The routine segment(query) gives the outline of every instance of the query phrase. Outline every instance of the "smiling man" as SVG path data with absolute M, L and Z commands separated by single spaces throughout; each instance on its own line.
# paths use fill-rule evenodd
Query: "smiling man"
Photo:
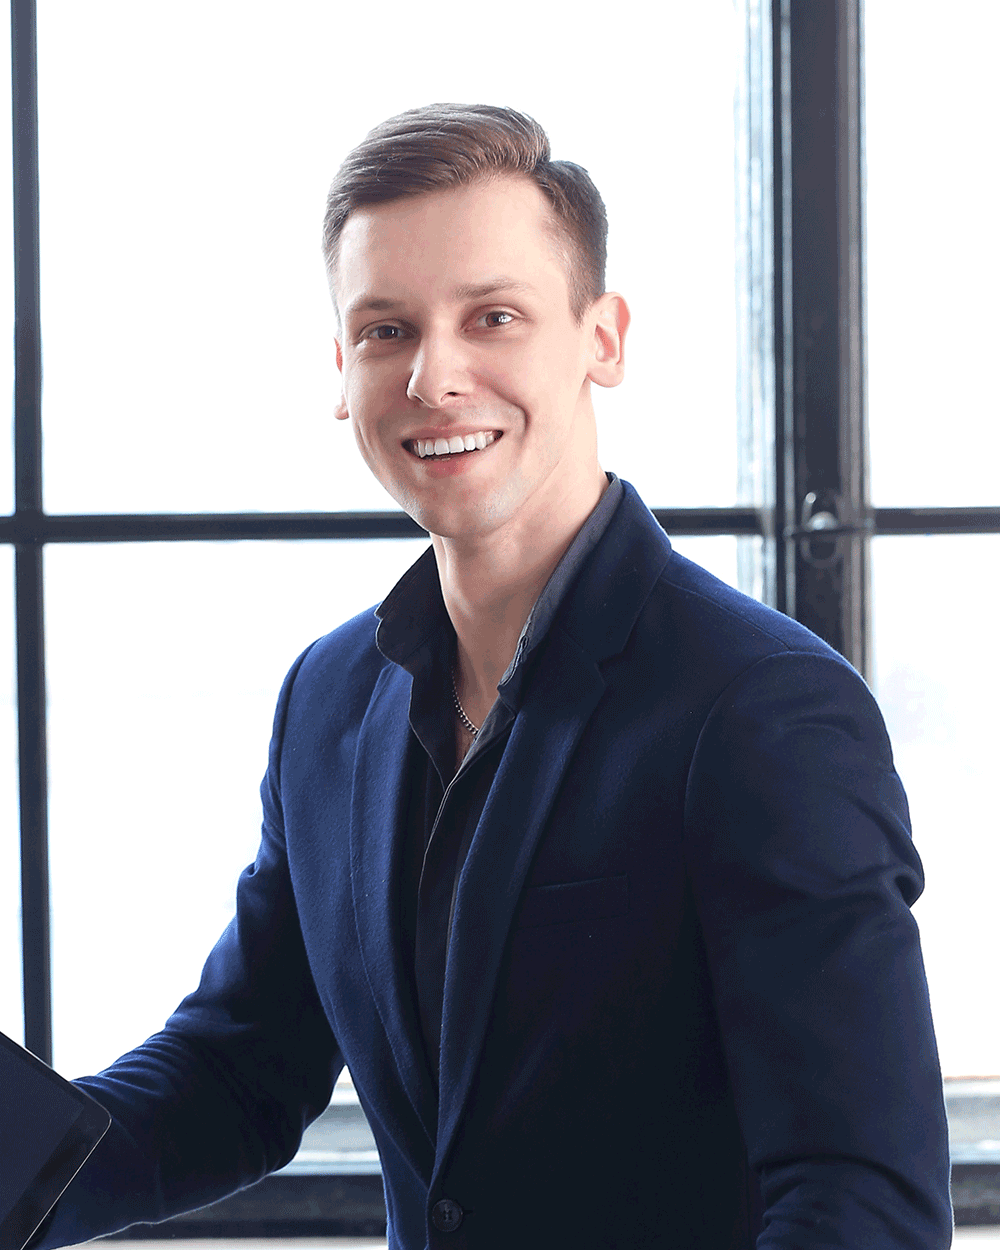
M 568 240 L 561 239 L 549 204 L 536 182 L 525 177 L 493 177 L 433 193 L 354 209 L 330 247 L 331 274 L 343 328 L 336 353 L 345 388 L 336 416 L 353 421 L 359 448 L 370 469 L 399 504 L 431 534 L 444 601 L 458 640 L 456 684 L 469 720 L 482 725 L 530 610 L 567 547 L 609 485 L 599 465 L 590 383 L 614 386 L 623 378 L 622 350 L 629 317 L 624 299 L 603 292 L 581 311 L 572 307 Z M 459 749 L 467 745 L 460 720 Z
M 325 232 L 343 390 L 336 416 L 351 421 L 365 463 L 432 541 L 383 602 L 311 645 L 294 664 L 279 697 L 266 780 L 261 851 L 240 879 L 237 916 L 209 957 L 200 984 L 154 1037 L 81 1086 L 112 1111 L 114 1125 L 57 1208 L 38 1245 L 58 1246 L 200 1206 L 285 1164 L 347 1063 L 380 1150 L 392 1250 L 462 1247 L 472 1250 L 809 1250 L 938 1250 L 950 1244 L 949 1163 L 941 1079 L 912 904 L 924 885 L 882 719 L 863 682 L 844 660 L 801 626 L 734 591 L 679 555 L 631 486 L 600 467 L 590 386 L 620 383 L 629 313 L 622 296 L 604 291 L 605 209 L 585 170 L 551 159 L 543 130 L 512 109 L 437 105 L 389 119 L 348 156 L 331 189 Z

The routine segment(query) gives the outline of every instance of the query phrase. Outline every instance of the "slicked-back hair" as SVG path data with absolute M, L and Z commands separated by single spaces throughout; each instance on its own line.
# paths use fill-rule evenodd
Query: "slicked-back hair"
M 535 183 L 550 206 L 549 223 L 554 243 L 566 262 L 571 312 L 579 325 L 591 303 L 604 293 L 608 221 L 603 200 L 585 169 L 569 161 L 551 161 L 549 140 L 543 128 L 530 116 L 502 106 L 438 103 L 406 111 L 379 124 L 346 157 L 335 177 L 328 196 L 323 235 L 324 256 L 331 279 L 335 279 L 341 233 L 351 212 L 363 206 L 384 203 L 509 176 L 526 177 Z

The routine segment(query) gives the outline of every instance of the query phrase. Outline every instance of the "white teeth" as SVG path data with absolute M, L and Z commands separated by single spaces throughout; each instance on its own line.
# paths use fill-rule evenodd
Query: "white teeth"
M 496 435 L 492 432 L 480 431 L 473 435 L 455 436 L 450 439 L 441 438 L 434 440 L 413 440 L 412 448 L 420 458 L 436 455 L 455 454 L 464 451 L 481 450 L 495 441 Z

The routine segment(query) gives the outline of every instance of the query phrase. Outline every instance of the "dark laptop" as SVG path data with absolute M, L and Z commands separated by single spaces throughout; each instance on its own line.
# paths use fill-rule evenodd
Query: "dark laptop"
M 0 1250 L 22 1250 L 109 1127 L 110 1117 L 105 1109 L 5 1035 L 0 1032 Z

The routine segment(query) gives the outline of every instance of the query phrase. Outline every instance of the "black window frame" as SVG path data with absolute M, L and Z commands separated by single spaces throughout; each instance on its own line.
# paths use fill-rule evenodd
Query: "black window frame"
M 744 78 L 746 187 L 741 222 L 744 261 L 764 298 L 745 311 L 743 331 L 761 381 L 740 412 L 741 507 L 654 510 L 660 524 L 673 535 L 734 535 L 741 539 L 741 568 L 757 561 L 760 598 L 812 628 L 867 676 L 870 672 L 870 539 L 880 535 L 1000 533 L 1000 508 L 872 508 L 868 497 L 864 374 L 864 132 L 861 0 L 772 0 L 743 0 L 750 36 Z M 420 537 L 425 532 L 402 512 L 50 515 L 43 511 L 41 333 L 39 286 L 38 151 L 35 0 L 11 0 L 14 238 L 14 513 L 0 519 L 0 541 L 14 547 L 25 1043 L 41 1059 L 51 1063 L 51 1027 L 43 552 L 48 543 Z M 269 1178 L 255 1189 L 256 1205 L 244 1195 L 218 1205 L 217 1219 L 171 1221 L 169 1235 L 377 1232 L 382 1217 L 378 1177 Z M 983 1195 L 1000 1180 L 1000 1167 L 955 1165 L 953 1179 L 957 1222 L 1000 1222 L 1000 1205 Z M 303 1223 L 303 1204 L 315 1213 Z

